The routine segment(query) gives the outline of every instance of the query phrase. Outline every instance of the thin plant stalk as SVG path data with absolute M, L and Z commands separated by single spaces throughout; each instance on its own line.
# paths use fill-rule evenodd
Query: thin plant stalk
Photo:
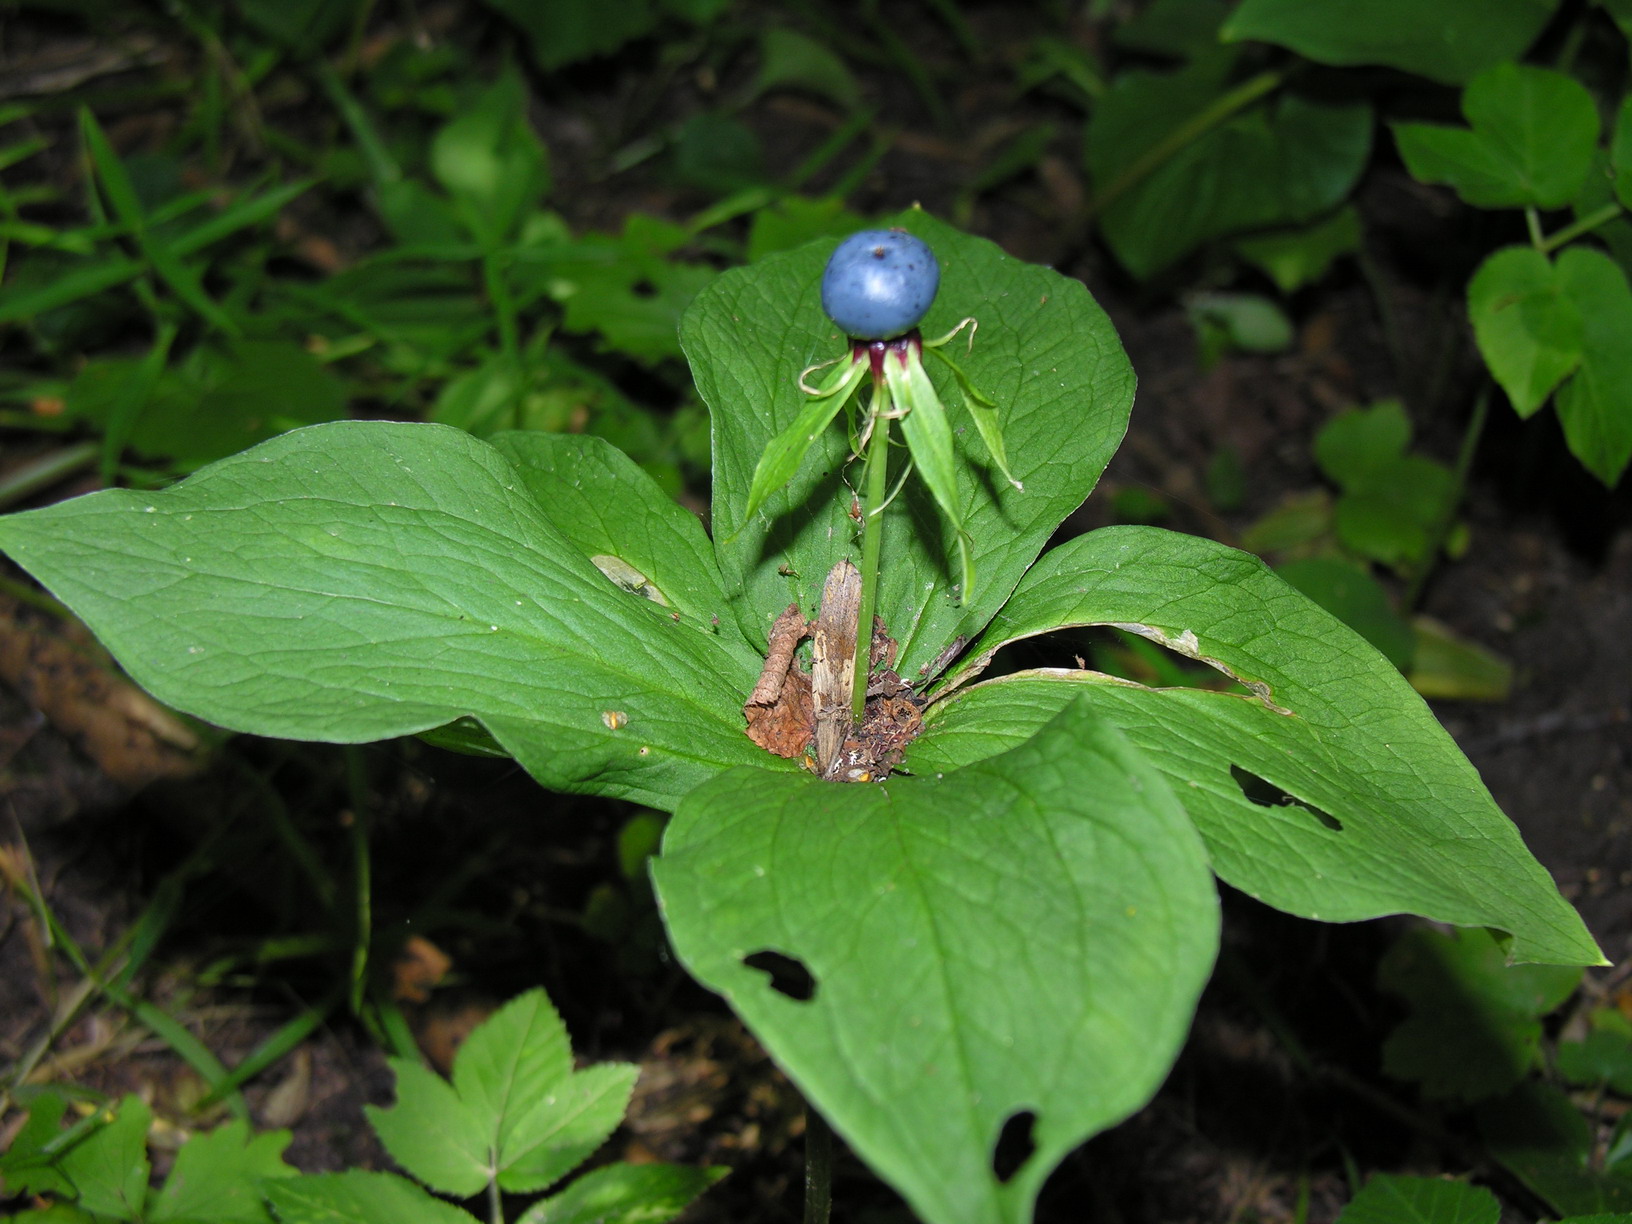
M 853 721 L 858 725 L 862 722 L 870 673 L 870 659 L 883 528 L 882 511 L 888 499 L 887 468 L 892 401 L 885 381 L 875 372 L 870 410 L 871 423 L 864 460 L 861 529 L 862 533 L 861 586 L 858 613 L 852 694 Z
M 805 1187 L 804 1224 L 829 1224 L 831 1208 L 833 1134 L 826 1120 L 807 1102 L 805 1109 Z
M 1442 552 L 1464 498 L 1473 460 L 1487 421 L 1492 389 L 1487 381 L 1476 398 L 1471 415 L 1464 432 L 1454 469 L 1451 494 L 1429 534 L 1428 547 L 1414 573 L 1402 600 L 1402 606 L 1407 612 L 1415 610 L 1421 601 L 1428 581 Z

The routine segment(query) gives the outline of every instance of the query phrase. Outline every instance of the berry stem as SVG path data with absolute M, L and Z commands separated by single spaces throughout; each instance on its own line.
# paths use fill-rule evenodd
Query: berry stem
M 888 386 L 875 368 L 872 395 L 869 406 L 871 425 L 865 450 L 862 489 L 862 519 L 861 582 L 852 691 L 852 718 L 858 726 L 862 723 L 870 672 L 870 659 L 883 526 L 882 510 L 888 498 L 887 466 L 892 402 Z

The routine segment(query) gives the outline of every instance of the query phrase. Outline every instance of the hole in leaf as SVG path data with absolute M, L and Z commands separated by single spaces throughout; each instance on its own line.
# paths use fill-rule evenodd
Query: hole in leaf
M 797 959 L 777 951 L 766 949 L 744 957 L 742 963 L 747 967 L 765 973 L 772 989 L 794 1001 L 807 1002 L 813 998 L 816 991 L 816 981 L 805 965 Z
M 1000 1184 L 1007 1184 L 1031 1158 L 1036 1148 L 1033 1136 L 1037 1115 L 1033 1110 L 1021 1110 L 1009 1116 L 1002 1127 L 993 1151 L 992 1172 Z
M 1233 763 L 1230 768 L 1231 775 L 1245 798 L 1256 805 L 1267 807 L 1295 806 L 1309 812 L 1324 828 L 1334 831 L 1341 831 L 1343 826 L 1341 821 L 1323 810 L 1296 798 L 1264 779 Z
M 655 283 L 648 279 L 642 278 L 631 284 L 631 292 L 636 298 L 649 299 L 656 297 L 659 291 Z
M 991 678 L 1033 668 L 1089 669 L 1152 688 L 1196 688 L 1250 696 L 1250 690 L 1235 678 L 1206 663 L 1127 630 L 1103 625 L 1068 629 L 1007 644 L 1001 648 L 982 678 Z

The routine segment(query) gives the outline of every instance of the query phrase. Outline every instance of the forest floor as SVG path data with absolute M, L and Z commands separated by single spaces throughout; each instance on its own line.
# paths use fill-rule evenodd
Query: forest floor
M 510 764 L 454 756 L 416 742 L 371 746 L 356 754 L 239 739 L 219 748 L 208 771 L 131 790 L 82 751 L 83 739 L 40 713 L 52 627 L 21 608 L 0 618 L 0 648 L 17 683 L 0 687 L 0 839 L 81 947 L 110 948 L 206 835 L 218 838 L 204 873 L 189 879 L 158 956 L 134 988 L 179 1015 L 228 1066 L 331 981 L 321 960 L 215 980 L 206 971 L 222 945 L 300 926 L 300 916 L 279 912 L 281 867 L 234 854 L 263 840 L 252 829 L 266 803 L 297 811 L 339 845 L 358 796 L 348 770 L 361 761 L 371 824 L 376 921 L 435 906 L 481 916 L 436 941 L 453 962 L 451 984 L 418 1003 L 407 967 L 401 994 L 422 1044 L 442 1058 L 492 1003 L 542 983 L 565 1017 L 581 1058 L 637 1060 L 643 1071 L 628 1121 L 607 1155 L 724 1163 L 735 1170 L 685 1217 L 697 1223 L 768 1224 L 800 1218 L 802 1113 L 798 1096 L 719 1001 L 686 980 L 650 929 L 615 950 L 587 930 L 581 916 L 611 878 L 627 807 L 543 794 Z M 1115 321 L 1140 379 L 1129 438 L 1071 531 L 1111 522 L 1119 489 L 1153 491 L 1166 509 L 1162 524 L 1230 541 L 1283 500 L 1323 485 L 1310 453 L 1314 432 L 1341 408 L 1416 391 L 1400 371 L 1429 367 L 1435 353 L 1392 351 L 1377 303 L 1380 287 L 1408 345 L 1455 339 L 1449 411 L 1419 425 L 1419 446 L 1447 463 L 1454 456 L 1477 374 L 1453 299 L 1433 292 L 1445 221 L 1431 192 L 1382 171 L 1360 199 L 1380 276 L 1369 283 L 1348 265 L 1288 303 L 1298 339 L 1280 355 L 1225 354 L 1203 369 L 1190 319 L 1168 290 L 1136 286 L 1072 226 L 1083 196 L 1076 119 L 1045 98 L 1012 95 L 1005 76 L 970 74 L 950 103 L 966 137 L 935 134 L 896 79 L 864 76 L 865 86 L 903 131 L 850 204 L 867 213 L 919 202 L 1021 256 L 1084 279 Z M 1166 1224 L 1332 1219 L 1350 1193 L 1346 1160 L 1365 1171 L 1468 1172 L 1459 1157 L 1406 1128 L 1378 1099 L 1409 1094 L 1380 1075 L 1378 1045 L 1398 1013 L 1372 986 L 1376 961 L 1401 919 L 1333 928 L 1284 917 L 1234 894 L 1226 898 L 1225 958 L 1173 1076 L 1150 1106 L 1071 1157 L 1046 1189 L 1038 1219 Z M 1512 695 L 1497 703 L 1436 702 L 1436 711 L 1616 965 L 1601 980 L 1619 982 L 1632 954 L 1632 498 L 1604 493 L 1566 454 L 1550 412 L 1523 424 L 1498 403 L 1476 461 L 1465 511 L 1470 547 L 1428 584 L 1422 611 L 1514 664 Z M 308 1170 L 381 1163 L 360 1107 L 390 1096 L 383 1055 L 341 1012 L 246 1091 L 258 1122 L 293 1128 L 291 1159 Z M 95 996 L 51 1045 L 42 1069 L 105 1092 L 136 1090 L 179 1112 L 197 1085 L 175 1055 L 106 1000 Z M 0 895 L 0 1063 L 21 1058 L 80 984 L 14 889 Z M 640 173 L 597 179 L 581 161 L 585 115 L 541 105 L 537 118 L 574 225 L 612 225 L 633 209 L 683 216 L 697 201 Z M 1061 135 L 1035 167 L 967 203 L 974 153 L 1037 115 L 1062 119 Z M 772 95 L 747 113 L 789 165 L 834 125 L 820 105 Z M 841 1155 L 836 1195 L 841 1220 L 910 1220 L 903 1206 L 857 1162 Z M 1225 513 L 1207 498 L 1207 466 L 1227 447 L 1249 477 L 1246 499 Z M 998 63 L 1024 36 L 991 4 L 967 9 Z M 613 63 L 583 107 L 616 107 L 639 58 Z M 706 106 L 701 87 L 680 83 L 667 107 Z M 7 434 L 0 470 L 29 452 L 31 440 Z M 617 884 L 617 896 L 637 906 L 640 889 Z

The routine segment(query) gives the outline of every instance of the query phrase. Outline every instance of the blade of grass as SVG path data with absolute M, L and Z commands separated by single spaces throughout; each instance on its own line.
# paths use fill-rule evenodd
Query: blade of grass
M 58 450 L 13 471 L 0 480 L 0 509 L 8 506 L 78 471 L 95 460 L 98 444 L 86 442 Z
M 174 323 L 166 322 L 160 324 L 153 344 L 130 378 L 119 389 L 101 441 L 100 458 L 100 476 L 104 486 L 111 486 L 115 481 L 122 451 L 165 369 L 178 329 Z
M 201 1111 L 208 1108 L 285 1057 L 323 1024 L 345 997 L 345 983 L 339 983 L 315 1004 L 304 1008 L 272 1033 L 232 1069 L 221 1083 L 210 1090 L 194 1107 Z
M 82 137 L 103 192 L 118 219 L 127 227 L 150 267 L 184 303 L 214 328 L 234 337 L 242 336 L 242 328 L 205 293 L 198 271 L 180 261 L 170 249 L 149 231 L 147 219 L 128 173 L 90 111 L 82 107 L 80 115 Z

